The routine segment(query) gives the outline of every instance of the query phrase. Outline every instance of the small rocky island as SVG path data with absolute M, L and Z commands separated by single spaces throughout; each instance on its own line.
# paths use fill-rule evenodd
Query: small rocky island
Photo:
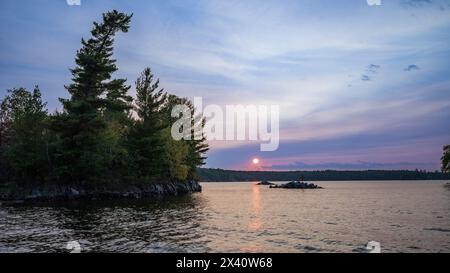
M 148 66 L 135 80 L 135 98 L 128 92 L 131 88 L 126 79 L 116 78 L 114 74 L 118 69 L 113 52 L 116 33 L 127 33 L 133 16 L 114 10 L 103 14 L 102 20 L 93 24 L 90 37 L 84 38 L 75 58 L 76 67 L 70 69 L 72 82 L 65 86 L 69 94 L 61 99 L 61 110 L 50 114 L 38 86 L 31 91 L 24 88 L 12 88 L 0 102 L 0 202 L 49 201 L 84 199 L 94 200 L 124 198 L 141 198 L 179 195 L 202 190 L 198 183 L 197 168 L 205 164 L 205 154 L 209 148 L 205 137 L 194 136 L 194 132 L 203 126 L 205 120 L 196 116 L 181 117 L 193 127 L 180 139 L 175 139 L 171 132 L 172 125 L 179 119 L 171 114 L 174 106 L 184 106 L 194 112 L 193 102 L 164 91 Z
M 256 184 L 259 185 L 270 185 L 268 186 L 272 185 L 276 185 L 275 184 L 266 180 L 264 180 Z
M 292 181 L 285 184 L 279 185 L 270 185 L 270 188 L 274 188 L 293 189 L 323 189 L 323 188 L 319 186 L 312 183 L 309 183 L 297 181 Z

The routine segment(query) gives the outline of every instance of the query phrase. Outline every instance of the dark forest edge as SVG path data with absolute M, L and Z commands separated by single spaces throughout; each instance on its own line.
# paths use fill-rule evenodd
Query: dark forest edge
M 194 113 L 193 105 L 188 99 L 169 94 L 159 87 L 159 80 L 155 79 L 150 68 L 145 68 L 135 82 L 136 94 L 135 99 L 128 94 L 130 87 L 126 79 L 114 78 L 113 74 L 118 70 L 113 54 L 113 46 L 116 33 L 128 33 L 132 16 L 115 11 L 104 13 L 102 22 L 94 22 L 90 38 L 81 40 L 82 47 L 77 51 L 74 68 L 70 70 L 72 75 L 72 82 L 65 87 L 71 96 L 67 99 L 61 98 L 62 111 L 49 114 L 39 88 L 29 91 L 22 87 L 11 89 L 0 104 L 0 198 L 9 199 L 14 198 L 56 196 L 63 197 L 95 195 L 100 198 L 102 193 L 109 193 L 109 197 L 130 195 L 134 197 L 150 195 L 174 195 L 188 191 L 197 191 L 202 190 L 197 182 L 197 168 L 205 163 L 204 155 L 208 149 L 205 137 L 198 139 L 176 141 L 171 136 L 171 125 L 180 118 L 171 116 L 172 108 L 176 105 L 186 105 Z M 193 136 L 196 126 L 203 126 L 205 121 L 192 115 L 190 122 Z
M 400 170 L 376 170 L 354 171 L 322 170 L 324 171 L 238 171 L 215 169 L 201 168 L 197 171 L 201 182 L 229 182 L 252 181 L 259 181 L 263 180 L 270 181 L 291 181 L 298 180 L 303 177 L 305 181 L 351 181 L 370 180 L 372 181 L 383 180 L 450 180 L 450 173 L 435 172 Z

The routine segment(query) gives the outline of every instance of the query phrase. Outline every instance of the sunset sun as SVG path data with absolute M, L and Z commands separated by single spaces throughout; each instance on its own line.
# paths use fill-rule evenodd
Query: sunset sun
M 255 158 L 252 160 L 253 164 L 257 165 L 258 164 L 259 164 L 260 161 L 259 158 Z

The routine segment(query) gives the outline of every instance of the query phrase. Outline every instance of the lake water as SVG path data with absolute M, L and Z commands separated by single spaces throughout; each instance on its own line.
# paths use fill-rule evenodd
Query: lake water
M 380 243 L 383 252 L 450 252 L 450 189 L 445 187 L 443 181 L 384 181 L 380 182 L 316 182 L 325 189 L 318 190 L 272 189 L 252 183 L 202 183 L 203 192 L 185 196 L 149 202 L 137 201 L 104 203 L 92 202 L 81 204 L 74 203 L 56 206 L 0 206 L 0 252 L 64 252 L 68 241 L 77 240 L 83 251 L 112 252 L 359 252 L 371 239 Z

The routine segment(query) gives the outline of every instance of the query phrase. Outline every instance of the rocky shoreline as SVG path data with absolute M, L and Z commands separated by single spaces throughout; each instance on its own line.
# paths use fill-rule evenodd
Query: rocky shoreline
M 51 202 L 58 201 L 81 200 L 101 200 L 124 199 L 133 199 L 158 198 L 168 196 L 177 196 L 195 192 L 201 192 L 201 185 L 196 181 L 189 181 L 185 182 L 175 182 L 153 183 L 112 188 L 84 189 L 78 186 L 47 186 L 24 188 L 17 188 L 13 190 L 0 190 L 0 202 L 12 203 L 35 202 Z

